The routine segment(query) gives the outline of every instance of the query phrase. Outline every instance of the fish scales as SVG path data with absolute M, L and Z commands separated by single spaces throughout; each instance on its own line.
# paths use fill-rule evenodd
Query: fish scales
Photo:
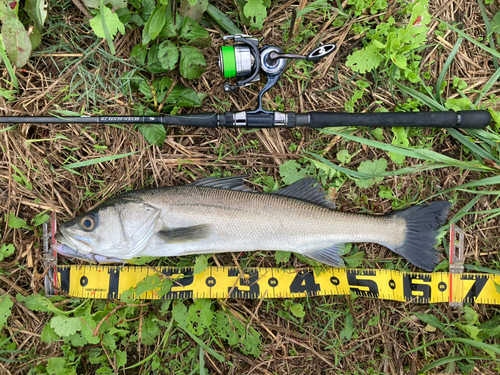
M 349 242 L 373 242 L 398 246 L 404 241 L 405 223 L 403 219 L 395 217 L 371 216 L 338 212 L 296 199 L 270 194 L 258 194 L 247 192 L 193 186 L 189 187 L 157 189 L 150 193 L 133 193 L 132 197 L 139 199 L 161 210 L 160 218 L 165 228 L 176 228 L 204 224 L 208 224 L 212 228 L 210 236 L 203 241 L 166 245 L 157 239 L 147 248 L 137 255 L 160 256 L 168 256 L 207 251 L 214 252 L 264 250 L 282 250 L 299 252 Z

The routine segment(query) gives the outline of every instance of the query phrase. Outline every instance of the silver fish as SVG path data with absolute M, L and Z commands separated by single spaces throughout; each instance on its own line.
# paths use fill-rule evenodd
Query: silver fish
M 336 211 L 332 202 L 328 201 L 324 191 L 314 179 L 306 178 L 271 194 L 254 193 L 244 186 L 244 177 L 230 177 L 219 179 L 207 178 L 188 185 L 131 191 L 118 196 L 83 215 L 61 225 L 55 249 L 62 254 L 100 263 L 113 262 L 144 256 L 178 256 L 207 253 L 237 252 L 259 250 L 281 250 L 299 253 L 319 262 L 336 267 L 343 266 L 339 245 L 352 242 L 371 242 L 385 246 L 422 269 L 432 271 L 439 261 L 439 254 L 435 246 L 436 236 L 440 227 L 446 220 L 451 204 L 445 200 L 419 205 L 384 216 L 377 216 L 347 213 Z

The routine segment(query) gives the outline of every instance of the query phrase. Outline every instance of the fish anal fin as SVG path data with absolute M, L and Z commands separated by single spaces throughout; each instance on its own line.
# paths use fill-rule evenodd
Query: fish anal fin
M 344 244 L 336 244 L 331 246 L 323 248 L 313 250 L 301 253 L 305 256 L 318 262 L 326 264 L 333 267 L 344 267 L 344 261 L 340 256 L 341 252 L 340 248 Z
M 240 176 L 234 176 L 219 178 L 210 177 L 198 180 L 189 184 L 188 186 L 199 186 L 217 188 L 222 189 L 242 191 L 250 192 L 254 192 L 253 190 L 245 186 L 245 179 L 249 176 L 245 175 Z
M 302 200 L 331 209 L 335 209 L 335 203 L 327 199 L 327 195 L 319 182 L 313 178 L 304 178 L 286 187 L 272 193 L 272 194 L 284 196 Z
M 158 232 L 158 236 L 164 241 L 169 244 L 182 243 L 197 241 L 203 240 L 209 236 L 211 230 L 211 226 L 207 224 L 200 225 L 163 230 Z

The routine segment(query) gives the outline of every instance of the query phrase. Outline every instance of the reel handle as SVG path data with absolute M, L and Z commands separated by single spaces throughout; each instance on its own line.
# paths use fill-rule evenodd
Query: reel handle
M 330 43 L 317 47 L 306 56 L 294 54 L 273 52 L 269 53 L 268 57 L 268 61 L 270 65 L 274 63 L 280 59 L 291 59 L 304 60 L 316 63 L 320 61 L 322 58 L 326 57 L 332 53 L 336 50 L 336 45 Z

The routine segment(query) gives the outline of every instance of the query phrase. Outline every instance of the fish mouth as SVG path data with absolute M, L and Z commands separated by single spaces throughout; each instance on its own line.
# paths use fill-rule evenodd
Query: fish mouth
M 94 244 L 94 240 L 80 236 L 75 235 L 71 235 L 64 227 L 60 227 L 60 233 L 55 234 L 55 240 L 66 246 L 66 251 L 69 252 L 68 248 L 70 248 L 74 253 L 78 253 L 85 256 L 92 253 L 92 247 Z
M 73 240 L 67 231 L 61 227 L 60 232 L 55 235 L 55 240 L 61 243 L 53 245 L 53 249 L 60 254 L 72 258 L 78 259 L 92 263 L 100 264 L 113 263 L 127 263 L 123 259 L 108 257 L 90 252 L 86 253 L 78 251 L 77 241 L 79 243 L 86 247 L 94 244 L 94 241 L 80 236 L 73 236 L 77 242 Z
M 65 229 L 66 228 L 61 227 L 60 230 L 61 233 L 56 233 L 55 238 L 56 241 L 70 248 L 75 252 L 77 252 L 77 247 L 75 243 L 74 243 L 69 235 Z

